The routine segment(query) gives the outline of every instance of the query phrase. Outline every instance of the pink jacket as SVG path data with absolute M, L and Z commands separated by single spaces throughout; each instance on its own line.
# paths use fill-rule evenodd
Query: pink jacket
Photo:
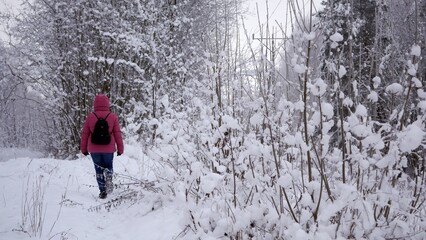
M 122 136 L 118 119 L 116 115 L 109 110 L 110 106 L 108 96 L 100 94 L 95 97 L 94 104 L 94 111 L 99 118 L 104 118 L 110 113 L 106 120 L 107 120 L 109 127 L 109 131 L 111 134 L 111 141 L 109 145 L 99 145 L 91 143 L 91 135 L 94 129 L 95 125 L 97 121 L 97 117 L 92 113 L 87 116 L 81 136 L 80 149 L 82 153 L 88 152 L 95 153 L 111 153 L 117 151 L 121 155 L 124 151 L 124 146 Z

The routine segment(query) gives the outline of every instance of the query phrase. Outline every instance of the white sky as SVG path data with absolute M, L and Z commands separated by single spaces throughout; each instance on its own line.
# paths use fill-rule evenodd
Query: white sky
M 3 13 L 11 11 L 17 11 L 19 8 L 20 0 L 0 0 L 0 13 Z M 4 41 L 7 40 L 7 36 L 4 32 L 4 26 L 2 22 L 0 22 L 0 41 Z
M 11 9 L 14 11 L 16 11 L 18 9 L 21 2 L 21 0 L 0 0 L 0 10 L 1 12 L 8 11 Z
M 269 23 L 270 29 L 277 33 L 281 33 L 279 24 L 284 28 L 285 28 L 286 21 L 289 21 L 289 15 L 287 9 L 288 2 L 299 2 L 299 7 L 308 14 L 309 12 L 309 4 L 310 0 L 246 0 L 248 11 L 249 11 L 247 15 L 244 20 L 247 30 L 250 36 L 254 34 L 255 37 L 260 37 L 259 24 L 257 15 L 256 4 L 257 4 L 259 10 L 260 16 L 259 15 L 261 26 L 262 24 L 265 29 L 267 21 L 267 6 L 269 6 Z M 20 0 L 0 0 L 0 11 L 4 11 L 9 9 L 11 7 L 15 10 L 19 8 Z M 3 31 L 2 27 L 0 27 L 0 38 L 5 40 L 5 35 Z M 321 0 L 314 0 L 315 7 L 319 7 Z M 282 34 L 278 34 L 280 35 L 275 37 L 283 37 Z
M 287 21 L 289 25 L 290 16 L 287 10 L 288 2 L 298 2 L 300 8 L 305 14 L 305 16 L 309 14 L 310 0 L 247 0 L 248 7 L 249 13 L 245 20 L 245 25 L 247 29 L 250 34 L 255 34 L 255 37 L 260 34 L 259 21 L 257 15 L 256 4 L 259 10 L 259 15 L 260 23 L 265 29 L 267 22 L 267 9 L 269 9 L 269 25 L 270 29 L 275 28 L 274 32 L 282 32 L 280 29 L 285 27 Z M 321 0 L 314 0 L 314 8 L 320 7 Z M 281 35 L 276 37 L 282 37 Z
M 0 9 L 3 10 L 4 10 L 4 6 L 7 5 L 18 6 L 20 1 L 21 0 L 0 0 L 0 7 L 1 7 Z

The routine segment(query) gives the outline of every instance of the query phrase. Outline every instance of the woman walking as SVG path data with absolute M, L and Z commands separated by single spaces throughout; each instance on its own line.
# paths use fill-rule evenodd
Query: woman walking
M 110 105 L 108 97 L 104 94 L 100 94 L 95 97 L 94 104 L 94 111 L 87 116 L 81 136 L 80 147 L 81 152 L 86 156 L 90 154 L 94 163 L 96 174 L 96 178 L 100 192 L 99 198 L 103 199 L 107 197 L 107 194 L 112 192 L 113 188 L 112 180 L 113 170 L 113 164 L 114 152 L 118 151 L 116 156 L 120 156 L 124 151 L 123 141 L 118 118 L 114 113 L 110 112 Z

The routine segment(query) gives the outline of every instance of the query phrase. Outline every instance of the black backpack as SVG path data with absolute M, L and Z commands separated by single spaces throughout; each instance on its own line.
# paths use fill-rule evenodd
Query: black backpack
M 106 120 L 110 113 L 104 118 L 100 118 L 93 112 L 97 119 L 97 121 L 95 125 L 94 130 L 91 136 L 91 140 L 93 144 L 103 145 L 107 145 L 110 143 L 111 139 L 111 137 L 109 131 L 109 126 L 107 121 Z

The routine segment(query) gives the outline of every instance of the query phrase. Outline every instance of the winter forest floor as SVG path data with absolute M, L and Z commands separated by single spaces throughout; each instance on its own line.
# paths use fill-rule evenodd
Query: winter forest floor
M 210 220 L 216 218 L 222 220 L 221 216 L 213 211 L 217 205 L 212 201 L 193 206 L 177 188 L 173 189 L 165 176 L 157 173 L 166 173 L 164 166 L 151 160 L 139 148 L 128 144 L 124 155 L 114 158 L 114 182 L 117 188 L 104 200 L 99 199 L 93 163 L 90 157 L 80 155 L 73 160 L 61 160 L 50 158 L 43 158 L 40 154 L 18 149 L 0 149 L 0 240 L 42 239 L 47 240 L 79 240 L 83 239 L 96 240 L 139 240 L 152 240 L 197 239 L 207 240 L 218 239 L 230 239 L 221 232 L 230 223 L 226 221 L 217 221 L 216 231 L 206 232 L 194 232 L 191 227 L 193 211 L 199 224 L 209 226 Z M 419 216 L 410 222 L 419 230 L 413 233 L 405 222 L 399 221 L 402 227 L 393 227 L 372 228 L 376 231 L 364 238 L 355 237 L 350 239 L 426 239 L 425 229 L 424 212 L 418 212 Z M 279 223 L 285 226 L 284 239 L 299 240 L 313 239 L 311 240 L 348 239 L 340 236 L 333 237 L 334 228 L 325 220 L 321 220 L 320 231 L 309 236 L 296 224 L 286 220 Z M 339 190 L 342 196 L 334 203 L 321 208 L 322 218 L 328 219 L 330 215 L 348 204 L 357 204 L 357 195 L 349 193 L 352 188 L 343 186 Z M 260 206 L 260 211 L 253 207 L 246 212 L 240 211 L 235 228 L 252 219 L 262 219 L 265 206 Z M 371 213 L 366 210 L 361 225 L 362 230 L 369 228 Z M 208 180 L 212 175 L 202 178 L 204 188 L 212 188 L 216 178 Z M 393 234 L 404 237 L 386 237 L 388 228 L 392 233 L 395 229 L 399 232 Z M 272 237 L 260 237 L 255 239 L 277 239 Z M 394 204 L 404 205 L 403 200 Z M 362 208 L 368 203 L 362 200 Z
M 185 228 L 179 224 L 183 215 L 178 203 L 171 201 L 165 197 L 137 184 L 138 180 L 155 180 L 151 170 L 153 166 L 142 153 L 129 151 L 123 156 L 115 157 L 114 166 L 116 175 L 115 182 L 120 185 L 106 200 L 99 200 L 92 160 L 88 157 L 82 157 L 72 161 L 43 158 L 25 156 L 32 152 L 13 150 L 19 153 L 7 159 L 6 154 L 10 150 L 0 149 L 1 157 L 0 162 L 0 239 L 27 239 L 31 238 L 50 239 L 91 239 L 95 240 L 116 239 L 174 239 Z

